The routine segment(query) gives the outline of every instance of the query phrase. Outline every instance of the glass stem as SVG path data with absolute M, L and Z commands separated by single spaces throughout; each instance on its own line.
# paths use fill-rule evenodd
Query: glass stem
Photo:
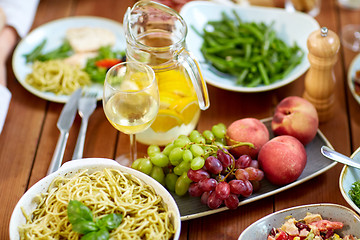
M 137 152 L 136 139 L 136 135 L 134 134 L 130 134 L 130 159 L 131 163 L 129 164 L 131 164 L 136 160 L 137 156 Z

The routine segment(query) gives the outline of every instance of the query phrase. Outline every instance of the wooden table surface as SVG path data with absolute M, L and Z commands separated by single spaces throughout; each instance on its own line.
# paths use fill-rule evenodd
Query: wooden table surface
M 10 217 L 16 203 L 28 188 L 45 176 L 59 136 L 59 131 L 55 126 L 64 104 L 49 102 L 37 97 L 26 90 L 19 84 L 14 75 L 9 60 L 8 65 L 8 86 L 13 95 L 4 129 L 0 136 L 0 194 L 1 198 L 0 213 L 2 220 L 0 224 L 0 239 L 8 239 L 8 229 Z M 235 210 L 220 213 L 188 221 L 182 222 L 181 239 L 236 239 L 247 226 L 264 216 L 281 209 L 304 204 L 329 202 L 348 206 L 339 191 L 338 180 L 342 165 L 338 164 L 323 174 L 293 188 L 259 201 L 242 206 Z M 211 107 L 202 113 L 197 129 L 202 131 L 217 123 L 222 122 L 228 125 L 235 120 L 246 117 L 254 117 L 260 119 L 272 116 L 276 104 L 285 97 L 293 95 L 302 96 L 304 89 L 304 75 L 291 84 L 272 91 L 260 93 L 241 93 L 225 91 L 208 85 Z M 330 120 L 319 125 L 320 129 L 336 150 L 348 156 L 360 146 L 360 107 L 351 94 L 346 81 L 348 69 L 356 53 L 341 47 L 338 60 L 334 68 L 334 72 L 336 80 L 335 95 L 335 108 L 336 114 Z M 35 28 L 54 19 L 78 15 L 91 15 L 105 17 L 122 22 L 126 8 L 134 4 L 136 0 L 41 0 L 33 27 Z M 128 136 L 118 133 L 109 123 L 106 119 L 100 101 L 96 110 L 90 118 L 84 150 L 84 157 L 95 157 L 112 158 L 128 150 Z M 342 27 L 350 23 L 360 23 L 360 12 L 342 9 L 338 7 L 335 0 L 323 0 L 320 14 L 315 18 L 321 26 L 325 26 L 339 34 Z M 81 119 L 78 115 L 71 130 L 64 158 L 66 160 L 71 159 L 80 125 Z

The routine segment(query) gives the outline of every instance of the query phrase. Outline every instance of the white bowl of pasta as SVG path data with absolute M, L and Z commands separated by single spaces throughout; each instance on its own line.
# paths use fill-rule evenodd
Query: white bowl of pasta
M 176 203 L 171 195 L 160 183 L 148 176 L 136 170 L 120 165 L 114 160 L 99 158 L 91 158 L 68 161 L 59 170 L 45 177 L 32 186 L 20 199 L 14 209 L 11 218 L 9 228 L 10 240 L 29 239 L 23 236 L 31 236 L 35 239 L 43 238 L 46 234 L 55 235 L 54 239 L 78 239 L 91 231 L 96 232 L 104 229 L 97 221 L 107 215 L 116 214 L 122 214 L 122 220 L 116 228 L 108 229 L 110 239 L 134 239 L 134 235 L 143 239 L 179 239 L 181 227 L 180 213 Z M 80 202 L 90 210 L 95 227 L 86 233 L 78 233 L 72 228 L 75 222 L 69 223 L 69 203 L 72 199 Z

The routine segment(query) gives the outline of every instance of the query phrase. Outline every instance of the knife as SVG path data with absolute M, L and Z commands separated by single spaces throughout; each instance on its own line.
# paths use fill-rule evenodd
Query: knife
M 57 127 L 60 131 L 60 135 L 53 155 L 47 174 L 50 174 L 54 172 L 59 169 L 62 163 L 64 153 L 67 141 L 69 135 L 69 131 L 72 125 L 75 118 L 77 112 L 78 102 L 81 95 L 81 87 L 73 93 L 63 108 L 57 123 Z

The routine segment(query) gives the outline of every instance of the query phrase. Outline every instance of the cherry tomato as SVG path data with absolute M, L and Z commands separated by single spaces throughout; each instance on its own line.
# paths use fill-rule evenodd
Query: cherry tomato
M 117 64 L 123 62 L 119 59 L 101 59 L 103 60 L 99 60 L 95 62 L 95 65 L 98 67 L 106 68 L 108 69 Z

